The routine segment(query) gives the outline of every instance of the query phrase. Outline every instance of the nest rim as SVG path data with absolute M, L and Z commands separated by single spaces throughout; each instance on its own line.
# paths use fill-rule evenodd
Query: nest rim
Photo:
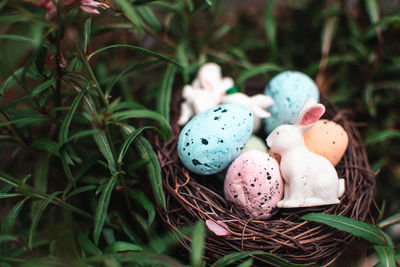
M 366 151 L 356 124 L 347 119 L 344 112 L 322 95 L 321 101 L 326 107 L 326 112 L 321 119 L 327 119 L 335 122 L 342 126 L 349 135 L 349 144 L 343 157 L 336 167 L 339 177 L 344 177 L 346 181 L 346 190 L 338 205 L 285 209 L 279 209 L 277 213 L 267 220 L 259 220 L 243 217 L 223 196 L 223 189 L 204 185 L 206 178 L 188 171 L 179 160 L 176 146 L 181 128 L 177 124 L 177 118 L 179 113 L 178 104 L 171 106 L 171 116 L 172 138 L 164 142 L 156 138 L 154 144 L 160 162 L 167 205 L 166 210 L 157 209 L 166 226 L 183 236 L 178 240 L 186 250 L 190 251 L 191 237 L 180 232 L 180 227 L 209 219 L 215 222 L 220 221 L 224 222 L 229 228 L 230 236 L 218 236 L 212 233 L 208 234 L 205 243 L 206 252 L 205 259 L 209 262 L 234 252 L 255 251 L 269 252 L 285 259 L 292 263 L 302 264 L 307 263 L 325 264 L 334 262 L 354 238 L 352 234 L 340 231 L 325 225 L 301 220 L 300 217 L 311 212 L 320 212 L 339 215 L 358 220 L 364 221 L 368 215 L 373 198 L 372 194 L 375 184 L 374 174 L 370 168 Z M 273 264 L 267 260 L 255 257 L 259 262 Z

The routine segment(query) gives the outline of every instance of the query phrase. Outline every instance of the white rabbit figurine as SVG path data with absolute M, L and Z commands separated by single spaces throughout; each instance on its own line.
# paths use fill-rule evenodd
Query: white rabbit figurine
M 325 158 L 309 151 L 304 144 L 303 134 L 314 125 L 314 123 L 325 113 L 325 108 L 322 104 L 318 104 L 314 98 L 309 98 L 303 106 L 299 113 L 296 125 L 282 125 L 277 127 L 266 139 L 268 145 L 272 151 L 281 155 L 280 170 L 285 183 L 284 192 L 284 198 L 276 205 L 280 208 L 290 208 L 337 204 L 340 202 L 338 198 L 343 195 L 345 188 L 345 179 L 339 179 L 336 171 L 333 165 Z
M 246 106 L 253 112 L 254 116 L 254 123 L 253 132 L 257 132 L 261 125 L 261 119 L 270 117 L 271 114 L 265 110 L 265 109 L 275 103 L 272 98 L 263 94 L 259 94 L 252 96 L 248 96 L 243 93 L 237 92 L 237 93 L 225 95 L 222 99 L 222 104 L 229 103 L 238 103 L 242 104 Z
M 181 111 L 178 123 L 180 125 L 186 124 L 189 119 L 195 115 L 220 104 L 222 98 L 226 91 L 234 85 L 233 79 L 228 77 L 222 77 L 220 66 L 214 63 L 207 63 L 201 67 L 196 78 L 192 83 L 192 85 L 185 85 L 183 89 L 183 95 L 184 101 L 181 105 Z

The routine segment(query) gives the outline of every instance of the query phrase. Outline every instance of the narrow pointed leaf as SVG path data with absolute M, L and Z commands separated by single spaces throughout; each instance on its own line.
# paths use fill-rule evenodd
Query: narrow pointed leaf
M 118 178 L 118 173 L 114 173 L 112 177 L 106 182 L 106 186 L 102 192 L 100 197 L 98 203 L 95 213 L 94 222 L 94 226 L 93 235 L 94 241 L 96 245 L 99 243 L 100 235 L 103 228 L 103 226 L 107 216 L 108 208 L 113 190 Z
M 60 192 L 54 192 L 46 197 L 46 199 L 41 200 L 38 205 L 36 210 L 32 211 L 32 220 L 28 236 L 28 247 L 32 249 L 34 235 L 40 219 L 41 218 L 43 213 L 47 207 L 50 202 L 56 197 L 56 195 L 62 193 Z
M 83 250 L 89 254 L 94 256 L 98 255 L 102 255 L 102 251 L 85 235 L 83 233 L 79 233 L 77 239 L 78 242 L 80 246 Z
M 143 127 L 135 130 L 126 137 L 123 144 L 121 146 L 118 158 L 118 163 L 121 163 L 128 149 L 131 144 L 135 139 L 143 130 L 152 128 L 154 127 L 149 126 L 147 127 Z
M 129 196 L 141 205 L 143 209 L 145 209 L 148 214 L 148 225 L 150 226 L 153 222 L 155 218 L 156 214 L 156 212 L 155 208 L 153 204 L 142 191 L 136 189 L 132 189 L 130 190 L 129 191 Z
M 143 32 L 143 27 L 142 22 L 140 18 L 137 14 L 133 6 L 134 5 L 131 5 L 130 1 L 124 0 L 117 0 L 114 2 L 118 3 L 121 8 L 123 13 L 126 17 L 136 28 L 139 32 L 139 34 L 142 34 Z
M 400 131 L 390 130 L 386 130 L 388 131 L 382 131 L 375 134 L 369 136 L 365 141 L 366 145 L 371 145 L 371 144 L 383 142 L 387 140 L 400 138 Z
M 192 240 L 191 245 L 191 251 L 190 255 L 191 259 L 191 266 L 195 266 L 194 267 L 203 265 L 202 264 L 202 259 L 204 252 L 205 246 L 204 248 L 205 240 L 205 227 L 202 221 L 198 221 L 195 226 L 193 232 Z
M 249 259 L 237 266 L 238 267 L 248 267 L 252 266 L 253 262 L 253 259 L 251 258 Z
M 372 248 L 374 248 L 378 255 L 380 262 L 376 265 L 374 266 L 379 267 L 396 267 L 395 260 L 395 254 L 393 249 L 389 247 L 385 246 L 375 246 Z
M 180 67 L 181 67 L 179 63 L 172 59 L 154 52 L 140 47 L 130 45 L 122 44 L 115 44 L 117 45 L 112 45 L 101 48 L 95 51 L 88 56 L 88 60 L 89 60 L 94 56 L 99 53 L 105 51 L 109 49 L 118 48 L 128 48 L 136 51 L 143 54 L 154 57 L 158 59 L 172 63 Z
M 99 130 L 94 134 L 93 135 L 94 139 L 100 151 L 105 158 L 107 160 L 110 172 L 113 173 L 116 171 L 116 163 L 109 143 L 107 138 L 104 133 L 100 132 L 100 130 Z
M 379 221 L 378 227 L 381 228 L 387 227 L 392 225 L 399 224 L 400 222 L 400 213 L 397 213 L 385 219 L 380 222 Z
M 169 122 L 170 116 L 169 117 L 170 109 L 171 93 L 176 71 L 176 66 L 170 64 L 168 66 L 161 83 L 161 86 L 158 95 L 156 108 L 157 106 L 157 111 L 166 118 L 167 122 Z
M 34 89 L 32 90 L 31 95 L 32 98 L 43 92 L 43 91 L 47 89 L 54 84 L 57 78 L 55 77 L 44 82 L 39 85 Z
M 319 213 L 309 213 L 300 219 L 307 220 L 322 223 L 343 231 L 347 232 L 364 239 L 367 241 L 377 245 L 381 245 L 385 246 L 391 242 L 386 239 L 386 237 L 383 232 L 378 228 L 363 222 L 352 219 L 346 217 L 327 214 Z
M 105 253 L 111 253 L 111 254 L 124 252 L 133 251 L 141 251 L 144 249 L 140 246 L 132 243 L 120 241 L 116 241 L 107 246 L 104 252 Z
M 87 48 L 90 40 L 91 31 L 91 27 L 92 19 L 90 16 L 85 22 L 84 29 L 84 39 L 83 50 L 85 54 L 87 52 Z
M 150 143 L 142 136 L 138 136 L 135 140 L 135 146 L 138 151 L 141 158 L 150 160 L 146 165 L 150 182 L 151 183 L 154 195 L 159 205 L 164 209 L 166 209 L 166 205 L 164 193 L 162 185 L 162 181 L 161 170 L 157 155 L 154 151 Z
M 13 227 L 14 229 L 15 222 L 24 204 L 29 198 L 24 198 L 24 199 L 18 202 L 9 212 L 3 221 L 1 225 L 0 234 L 0 236 L 3 236 L 12 235 Z M 2 243 L 1 245 L 0 243 L 0 253 L 1 255 L 5 255 L 10 248 L 8 247 L 6 243 Z
M 21 195 L 14 193 L 0 193 L 0 199 L 5 199 L 14 197 L 19 196 Z

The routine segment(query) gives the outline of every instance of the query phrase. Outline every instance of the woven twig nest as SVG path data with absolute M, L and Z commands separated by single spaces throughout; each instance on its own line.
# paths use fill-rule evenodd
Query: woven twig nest
M 336 167 L 339 177 L 344 177 L 346 181 L 346 191 L 338 205 L 290 209 L 280 209 L 273 217 L 264 221 L 245 218 L 228 202 L 224 199 L 223 188 L 223 181 L 214 176 L 203 176 L 191 173 L 183 166 L 178 157 L 177 144 L 180 128 L 176 123 L 179 114 L 178 103 L 174 103 L 171 107 L 171 120 L 173 131 L 173 136 L 168 142 L 155 141 L 155 147 L 157 151 L 162 169 L 163 183 L 166 195 L 167 211 L 161 211 L 162 217 L 170 228 L 178 232 L 181 227 L 187 225 L 193 225 L 196 221 L 208 219 L 225 222 L 232 234 L 225 236 L 217 236 L 212 233 L 207 234 L 206 247 L 206 259 L 212 261 L 233 252 L 242 251 L 262 251 L 275 254 L 293 263 L 311 263 L 324 264 L 335 260 L 352 240 L 353 236 L 325 225 L 301 220 L 300 217 L 311 212 L 320 212 L 344 216 L 359 220 L 364 220 L 368 214 L 374 186 L 374 176 L 369 166 L 366 153 L 358 131 L 351 122 L 347 120 L 337 107 L 325 99 L 321 101 L 328 109 L 322 118 L 332 120 L 341 125 L 347 132 L 349 136 L 349 145 L 342 160 Z M 181 242 L 186 249 L 190 250 L 191 237 L 183 235 Z

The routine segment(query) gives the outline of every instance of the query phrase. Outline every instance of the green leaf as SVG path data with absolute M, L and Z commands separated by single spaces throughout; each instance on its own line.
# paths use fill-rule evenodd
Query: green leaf
M 60 156 L 58 152 L 58 143 L 55 141 L 48 139 L 37 139 L 39 140 L 35 140 L 32 144 L 32 147 L 35 148 L 44 150 L 58 157 Z
M 16 80 L 17 76 L 21 75 L 23 71 L 23 67 L 15 71 L 12 75 L 7 78 L 0 89 L 0 96 L 4 94 L 6 89 L 7 89 L 10 84 Z
M 170 104 L 172 88 L 175 76 L 176 70 L 176 66 L 169 64 L 162 80 L 161 85 L 161 86 L 158 93 L 156 109 L 159 113 L 165 117 L 168 122 L 169 122 L 170 116 L 169 117 L 170 109 Z
M 151 144 L 144 138 L 144 137 L 140 136 L 135 139 L 135 146 L 138 151 L 141 158 L 151 160 L 146 165 L 148 173 L 149 178 L 152 186 L 153 192 L 158 203 L 165 211 L 166 205 L 164 193 L 162 185 L 162 181 L 161 170 L 157 155 L 152 148 Z
M 173 258 L 164 255 L 160 255 L 151 253 L 147 253 L 141 252 L 137 253 L 131 252 L 133 253 L 129 253 L 123 257 L 120 258 L 120 262 L 125 263 L 137 263 L 131 266 L 153 266 L 174 267 L 182 267 L 186 266 L 184 265 L 177 260 Z
M 161 28 L 161 26 L 157 18 L 151 8 L 147 6 L 142 6 L 144 7 L 138 7 L 137 9 L 140 16 L 155 32 L 158 32 Z
M 0 236 L 4 236 L 11 235 L 17 218 L 24 204 L 29 198 L 30 197 L 27 197 L 17 203 L 9 212 L 3 221 L 1 227 L 0 232 Z M 3 244 L 0 244 L 0 255 L 6 255 L 10 248 L 5 243 L 1 243 Z
M 90 16 L 85 22 L 83 36 L 84 34 L 84 42 L 83 47 L 83 51 L 86 55 L 88 45 L 90 41 L 91 29 L 92 18 Z
M 69 126 L 72 120 L 72 118 L 81 100 L 86 92 L 86 90 L 81 90 L 72 103 L 70 108 L 61 125 L 59 135 L 59 141 L 60 145 L 66 143 L 68 135 Z
M 253 76 L 270 72 L 280 72 L 284 70 L 285 69 L 281 67 L 274 64 L 266 63 L 265 64 L 259 65 L 248 69 L 242 72 L 239 76 L 237 80 L 237 84 L 240 86 L 242 86 L 246 80 Z
M 29 42 L 36 43 L 36 41 L 30 38 L 18 35 L 10 34 L 1 34 L 0 37 L 0 39 L 8 40 L 19 41 L 25 41 Z
M 114 119 L 118 121 L 134 118 L 148 118 L 153 119 L 159 122 L 162 135 L 161 137 L 166 140 L 170 138 L 171 136 L 171 129 L 169 123 L 166 119 L 166 118 L 161 115 L 158 113 L 150 110 L 144 109 L 138 109 L 140 110 L 135 110 L 123 111 L 116 113 L 110 116 L 110 119 Z
M 44 91 L 45 90 L 50 87 L 54 84 L 57 78 L 55 77 L 44 82 L 39 85 L 34 89 L 33 89 L 31 93 L 31 97 L 33 98 Z
M 400 138 L 400 131 L 390 130 L 385 130 L 387 131 L 382 131 L 372 135 L 368 136 L 365 142 L 367 146 L 375 143 L 379 143 L 387 140 L 396 138 Z
M 237 266 L 238 267 L 248 267 L 252 266 L 253 262 L 253 260 L 254 259 L 250 258 L 249 259 Z
M 111 92 L 112 89 L 118 80 L 125 75 L 135 70 L 143 67 L 149 65 L 154 64 L 159 62 L 161 61 L 157 59 L 155 60 L 151 60 L 143 61 L 139 63 L 136 63 L 130 66 L 126 69 L 114 77 L 107 87 L 106 97 L 110 96 Z
M 45 210 L 50 202 L 56 197 L 56 195 L 61 193 L 59 190 L 58 192 L 54 192 L 46 197 L 45 199 L 39 201 L 39 203 L 37 207 L 37 209 L 33 210 L 31 216 L 32 216 L 32 220 L 28 236 L 28 248 L 32 249 L 33 239 L 37 226 L 42 215 Z
M 191 251 L 190 255 L 191 259 L 190 259 L 192 267 L 201 266 L 202 264 L 202 258 L 204 253 L 205 233 L 205 227 L 203 222 L 202 221 L 198 221 L 195 226 L 193 232 L 192 240 L 191 245 Z
M 89 60 L 95 55 L 101 52 L 105 51 L 109 49 L 118 48 L 127 48 L 132 49 L 143 54 L 154 57 L 158 59 L 172 63 L 180 67 L 182 66 L 179 63 L 172 59 L 159 54 L 149 50 L 139 47 L 130 45 L 122 44 L 115 44 L 117 45 L 112 45 L 100 48 L 89 55 L 87 59 Z
M 120 241 L 116 241 L 107 246 L 104 252 L 105 254 L 109 253 L 110 254 L 125 252 L 130 251 L 141 251 L 144 249 L 140 246 L 132 243 Z
M 205 1 L 209 6 L 213 6 L 214 5 L 214 1 L 216 0 L 205 0 Z
M 110 145 L 104 133 L 100 132 L 100 130 L 99 130 L 94 134 L 93 135 L 94 139 L 100 151 L 107 161 L 108 163 L 109 169 L 112 174 L 116 171 L 116 164 Z
M 139 35 L 142 35 L 143 31 L 143 27 L 142 22 L 140 18 L 136 13 L 135 9 L 134 8 L 130 3 L 129 1 L 125 0 L 117 0 L 114 2 L 118 3 L 122 10 L 122 12 L 131 23 L 135 26 L 139 33 Z
M 67 199 L 73 196 L 81 193 L 95 190 L 98 187 L 95 185 L 85 185 L 87 186 L 83 186 L 74 190 L 66 197 Z
M 379 7 L 377 1 L 375 0 L 364 0 L 368 14 L 372 23 L 375 23 L 379 21 L 380 17 Z
M 14 197 L 19 196 L 20 196 L 20 194 L 12 193 L 0 193 L 0 199 L 5 199 Z
M 385 219 L 378 223 L 378 227 L 381 228 L 383 228 L 397 224 L 399 224 L 400 222 L 400 213 L 397 213 Z
M 277 45 L 276 36 L 276 20 L 274 15 L 274 11 L 276 2 L 276 0 L 272 0 L 267 2 L 264 15 L 264 21 L 265 33 L 268 39 L 268 42 L 272 49 L 272 53 L 274 54 L 276 50 Z
M 123 144 L 121 146 L 118 158 L 118 160 L 117 160 L 119 164 L 123 162 L 122 161 L 128 149 L 131 144 L 140 133 L 144 130 L 154 128 L 150 126 L 146 126 L 148 127 L 143 127 L 135 130 L 126 137 Z
M 83 137 L 90 136 L 96 133 L 98 131 L 94 129 L 89 129 L 91 130 L 85 130 L 78 132 L 77 133 L 70 136 L 66 141 L 66 143 L 71 143 L 69 142 L 75 141 Z
M 91 255 L 95 255 L 94 256 L 103 254 L 101 250 L 84 234 L 83 233 L 79 233 L 77 239 L 77 240 L 79 244 L 83 250 Z
M 156 211 L 154 206 L 153 204 L 142 191 L 135 189 L 130 189 L 129 192 L 129 196 L 137 202 L 147 211 L 148 215 L 148 225 L 150 226 L 154 221 L 156 215 Z
M 366 223 L 352 219 L 346 217 L 333 215 L 320 213 L 310 213 L 300 218 L 306 220 L 322 223 L 340 230 L 347 232 L 364 239 L 372 244 L 381 245 L 385 246 L 391 243 L 380 229 Z
M 395 260 L 395 256 L 394 251 L 392 248 L 385 246 L 375 246 L 373 247 L 377 253 L 380 260 L 380 262 L 376 265 L 374 266 L 379 267 L 396 267 Z
M 253 255 L 264 259 L 277 266 L 294 267 L 307 266 L 311 265 L 315 265 L 315 263 L 301 264 L 297 264 L 291 263 L 288 261 L 280 257 L 270 253 L 258 251 L 253 251 L 251 252 L 235 252 L 225 256 L 221 258 L 212 264 L 211 267 L 225 267 L 230 265 L 237 261 L 241 260 Z
M 97 207 L 95 212 L 94 223 L 93 237 L 96 245 L 99 243 L 100 236 L 107 214 L 108 208 L 113 190 L 118 178 L 118 173 L 114 173 L 110 179 L 106 182 L 106 186 L 100 196 Z
M 0 123 L 0 127 L 2 127 L 8 125 L 15 125 L 18 127 L 22 127 L 28 125 L 35 124 L 39 124 L 47 120 L 46 116 L 38 115 L 34 116 L 27 116 L 23 118 L 19 119 L 17 119 Z

